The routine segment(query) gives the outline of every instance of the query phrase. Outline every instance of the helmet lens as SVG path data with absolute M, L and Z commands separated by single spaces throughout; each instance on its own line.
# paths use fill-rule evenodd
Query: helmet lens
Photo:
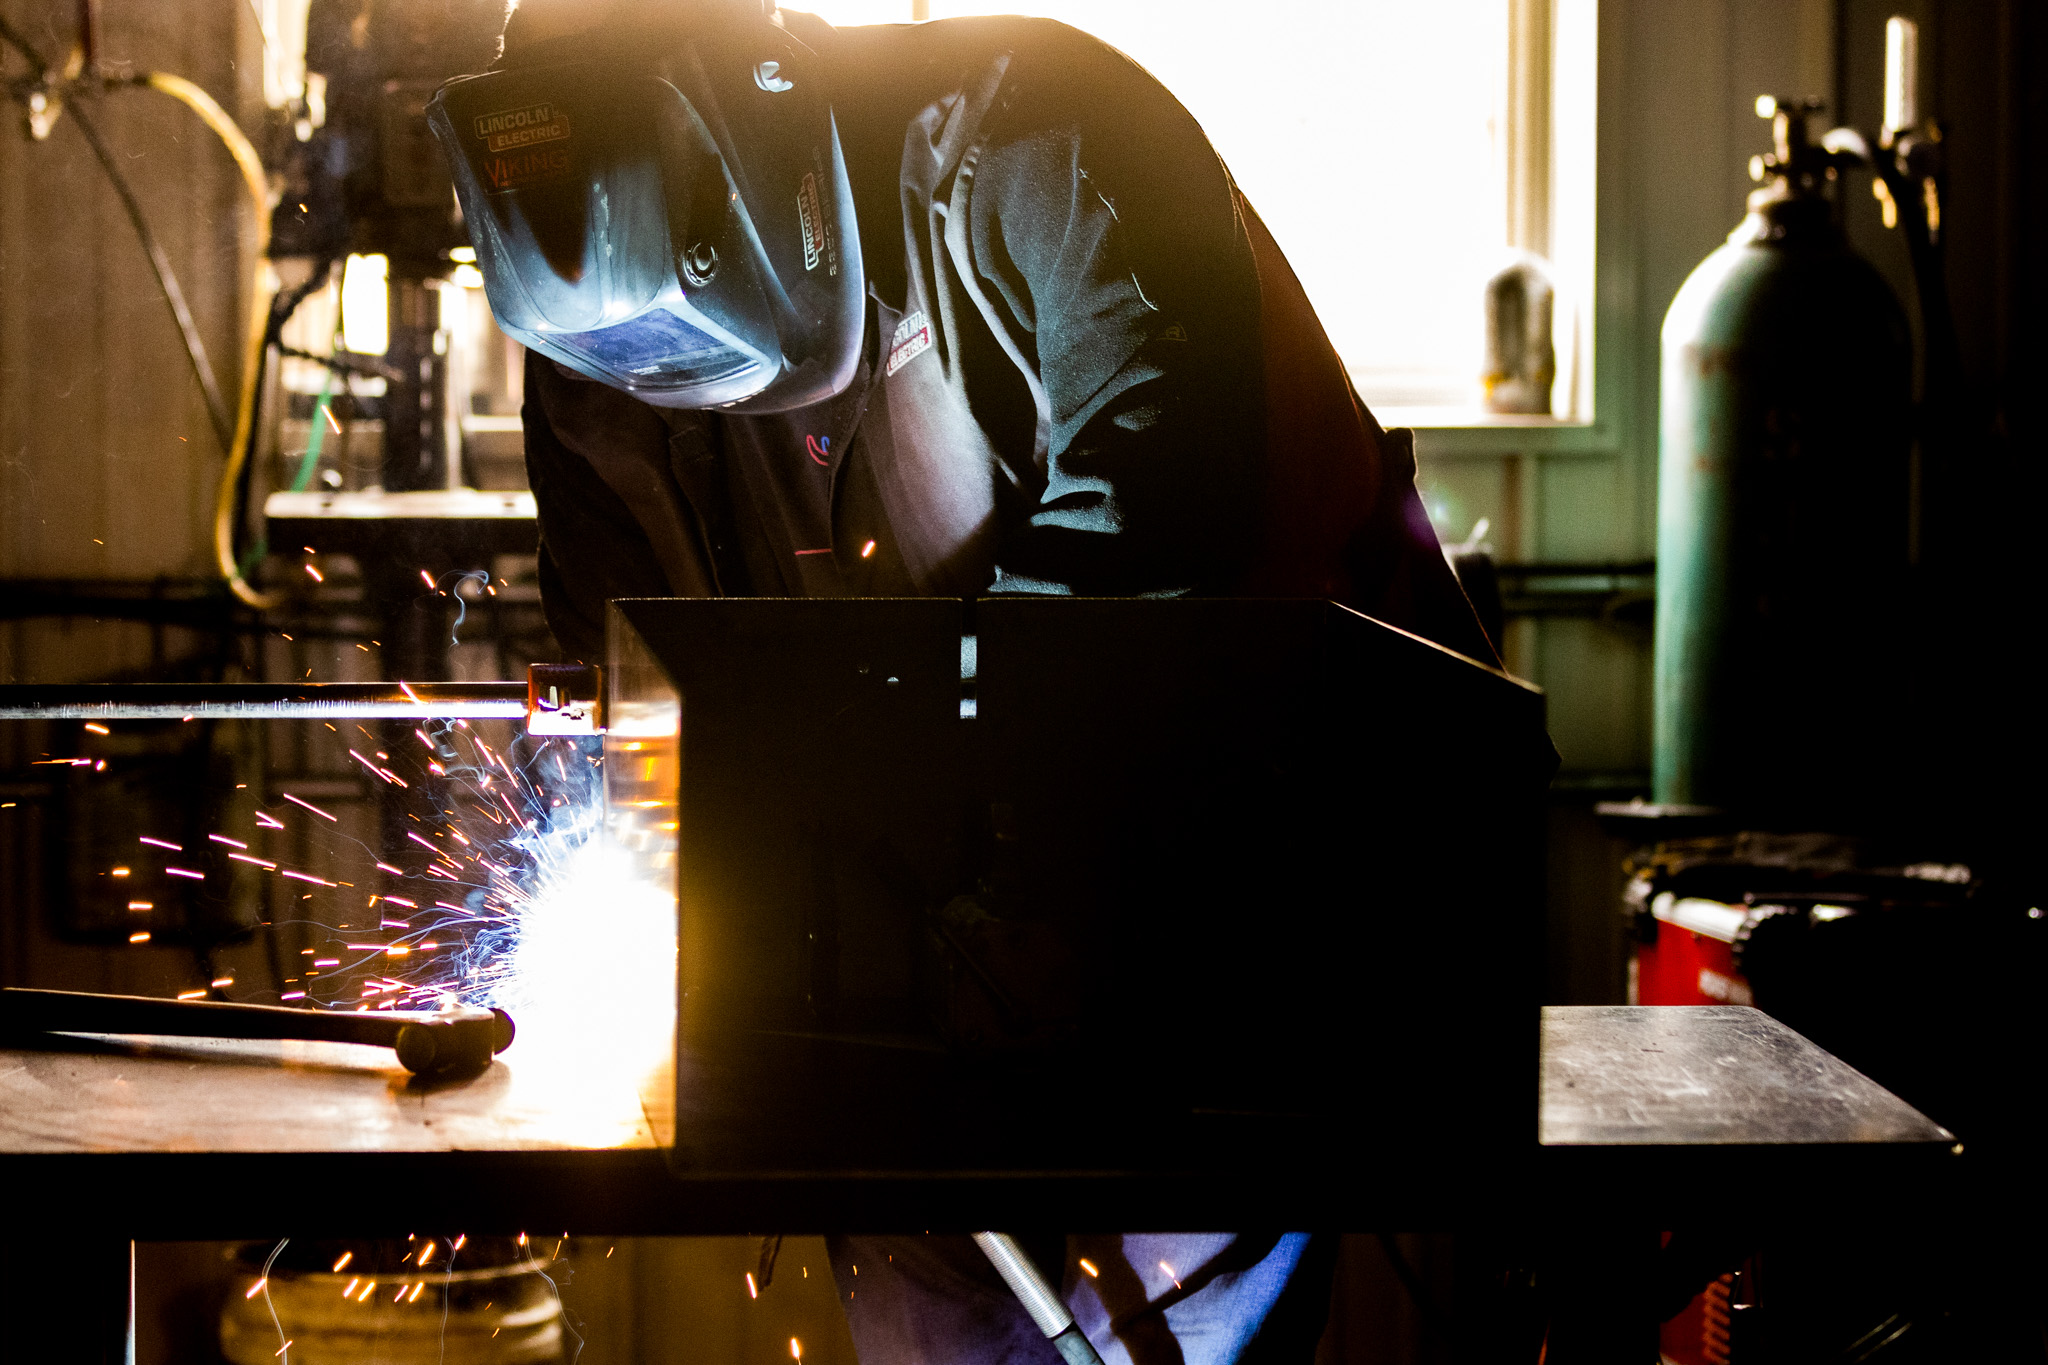
M 544 341 L 577 354 L 588 363 L 623 377 L 662 376 L 677 384 L 696 384 L 735 378 L 757 363 L 745 353 L 697 327 L 667 309 L 655 308 L 640 316 L 610 327 L 587 332 L 546 335 Z

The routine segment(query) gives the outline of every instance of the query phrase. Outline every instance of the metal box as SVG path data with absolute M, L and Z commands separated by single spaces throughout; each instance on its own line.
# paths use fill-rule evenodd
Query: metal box
M 679 1170 L 699 1172 L 1113 1172 L 1244 1177 L 1278 1163 L 1347 1180 L 1417 1144 L 1491 1151 L 1533 1144 L 1544 790 L 1554 763 L 1535 688 L 1334 604 L 1310 601 L 1037 599 L 784 601 L 660 599 L 613 604 L 607 676 L 612 820 L 649 877 L 673 886 L 679 913 L 675 1064 L 647 1088 L 649 1114 Z

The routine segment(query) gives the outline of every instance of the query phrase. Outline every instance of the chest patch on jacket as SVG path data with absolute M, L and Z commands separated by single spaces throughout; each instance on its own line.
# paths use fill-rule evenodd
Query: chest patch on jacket
M 927 314 L 922 309 L 912 311 L 901 320 L 892 336 L 890 352 L 886 363 L 885 376 L 892 376 L 906 364 L 931 346 L 931 330 Z

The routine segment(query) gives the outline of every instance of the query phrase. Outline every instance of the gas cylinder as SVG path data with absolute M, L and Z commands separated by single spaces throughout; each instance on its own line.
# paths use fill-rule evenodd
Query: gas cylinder
M 1807 114 L 1817 107 L 1765 100 L 1758 111 L 1774 119 L 1774 151 L 1750 164 L 1760 181 L 1741 226 L 1685 280 L 1662 331 L 1657 613 L 1654 646 L 1654 794 L 1658 802 L 1717 806 L 1757 819 L 1851 828 L 1882 807 L 1900 765 L 1887 744 L 1897 732 L 1898 656 L 1909 549 L 1911 410 L 1911 337 L 1900 304 L 1874 268 L 1849 248 L 1828 192 L 1852 158 L 1808 143 Z

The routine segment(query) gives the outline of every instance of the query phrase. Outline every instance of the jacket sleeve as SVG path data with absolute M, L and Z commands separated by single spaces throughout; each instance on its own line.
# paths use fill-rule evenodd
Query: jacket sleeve
M 622 499 L 584 457 L 569 449 L 555 430 L 545 400 L 551 385 L 562 383 L 551 363 L 529 352 L 522 418 L 529 483 L 535 494 L 539 520 L 539 573 L 543 612 L 564 656 L 595 662 L 603 661 L 605 606 L 614 598 L 668 595 L 670 588 L 652 543 Z
M 1226 591 L 1237 576 L 1251 532 L 1262 381 L 1258 355 L 1256 275 L 1232 209 L 1228 180 L 1205 143 L 1172 136 L 1149 148 L 1155 166 L 1134 167 L 1132 149 L 1074 126 L 1037 132 L 987 147 L 972 169 L 968 227 L 977 300 L 1035 372 L 1041 460 L 1017 494 L 1030 502 L 1005 518 L 1015 528 L 998 547 L 995 592 L 1091 595 L 1163 595 Z

